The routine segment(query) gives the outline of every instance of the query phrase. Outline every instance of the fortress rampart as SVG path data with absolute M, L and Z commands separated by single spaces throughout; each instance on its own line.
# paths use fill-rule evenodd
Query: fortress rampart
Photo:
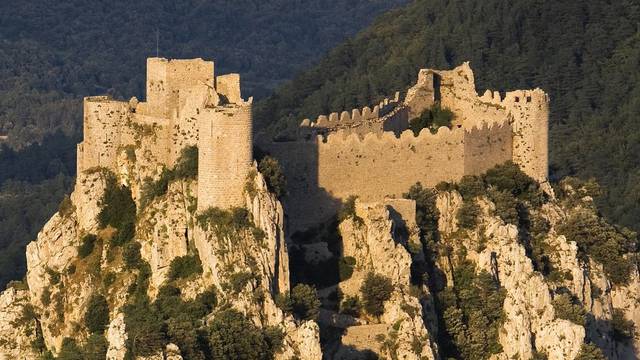
M 419 71 L 417 84 L 408 90 L 404 101 L 400 101 L 398 93 L 393 99 L 386 99 L 372 109 L 367 108 L 321 116 L 314 123 L 308 119 L 302 120 L 296 140 L 281 142 L 264 142 L 259 145 L 281 162 L 289 183 L 289 196 L 284 200 L 293 230 L 301 229 L 331 216 L 348 196 L 355 195 L 365 202 L 401 197 L 417 181 L 426 186 L 433 186 L 442 181 L 457 181 L 465 175 L 478 175 L 495 166 L 511 160 L 520 165 L 525 172 L 539 181 L 547 180 L 548 97 L 541 89 L 508 92 L 504 98 L 497 92 L 488 91 L 482 96 L 478 96 L 472 71 L 467 62 L 455 69 L 444 71 L 425 69 Z M 442 127 L 434 134 L 424 128 L 417 137 L 408 129 L 409 121 L 436 104 L 452 111 L 455 115 L 451 128 Z

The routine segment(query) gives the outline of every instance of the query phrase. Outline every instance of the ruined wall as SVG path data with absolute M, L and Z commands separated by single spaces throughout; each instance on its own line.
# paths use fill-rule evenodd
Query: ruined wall
M 342 131 L 329 135 L 324 143 L 321 136 L 312 141 L 305 142 L 271 143 L 266 150 L 279 159 L 287 177 L 289 194 L 285 199 L 285 203 L 293 230 L 300 229 L 325 219 L 334 214 L 342 201 L 351 195 L 356 195 L 364 202 L 380 201 L 386 197 L 393 198 L 401 197 L 412 185 L 419 181 L 426 186 L 433 186 L 442 181 L 455 181 L 464 175 L 464 143 L 465 131 L 461 129 L 450 130 L 443 127 L 435 135 L 425 130 L 416 138 L 411 131 L 404 132 L 400 138 L 396 138 L 393 133 L 387 132 L 380 135 L 370 134 L 361 139 L 355 133 L 347 136 Z
M 146 85 L 147 103 L 145 110 L 151 115 L 167 118 L 177 115 L 181 101 L 185 101 L 180 96 L 180 90 L 187 89 L 200 84 L 205 84 L 213 88 L 214 86 L 214 63 L 211 61 L 205 61 L 201 59 L 175 60 L 170 60 L 162 58 L 147 58 L 147 81 Z
M 100 166 L 114 169 L 116 165 L 116 157 L 118 148 L 121 146 L 121 140 L 122 128 L 131 120 L 131 113 L 128 102 L 115 101 L 105 96 L 100 96 L 96 97 L 88 97 L 84 99 L 84 118 L 83 122 L 84 140 L 79 148 L 78 157 L 78 162 L 83 170 L 93 167 Z
M 513 161 L 519 165 L 527 174 L 539 181 L 546 181 L 548 177 L 548 129 L 549 99 L 545 92 L 539 89 L 528 91 L 516 91 L 507 93 L 503 102 L 502 102 L 513 116 Z
M 242 102 L 240 84 L 240 75 L 233 73 L 219 76 L 216 79 L 216 92 L 222 95 L 231 103 L 238 103 Z
M 465 132 L 464 151 L 464 171 L 465 175 L 480 175 L 495 166 L 512 159 L 512 127 L 506 120 L 501 123 L 482 123 L 475 125 L 470 129 Z
M 252 151 L 252 112 L 250 103 L 244 103 L 203 109 L 197 117 L 199 136 L 198 144 L 199 150 L 198 165 L 198 211 L 204 210 L 210 207 L 229 208 L 245 205 L 245 198 L 243 192 L 253 160 Z

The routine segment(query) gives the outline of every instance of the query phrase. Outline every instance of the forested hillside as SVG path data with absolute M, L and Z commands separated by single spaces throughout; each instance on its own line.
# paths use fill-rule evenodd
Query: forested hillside
M 595 177 L 603 187 L 604 193 L 598 200 L 601 210 L 614 221 L 640 230 L 640 120 L 640 77 L 637 70 L 640 64 L 640 4 L 635 0 L 609 1 L 556 1 L 520 0 L 507 2 L 498 0 L 476 1 L 417 0 L 405 7 L 391 11 L 382 16 L 369 28 L 335 49 L 316 66 L 301 74 L 260 105 L 257 118 L 272 134 L 293 129 L 303 118 L 373 103 L 381 97 L 405 90 L 415 79 L 418 69 L 426 67 L 447 69 L 469 60 L 475 72 L 479 92 L 487 88 L 502 91 L 523 88 L 542 87 L 551 97 L 551 173 L 554 180 L 569 175 L 585 178 Z
M 110 93 L 116 97 L 144 96 L 145 58 L 156 55 L 156 44 L 162 57 L 201 57 L 216 60 L 216 73 L 241 72 L 245 95 L 266 96 L 278 84 L 288 79 L 308 64 L 316 62 L 326 51 L 372 22 L 378 14 L 408 0 L 331 0 L 319 2 L 311 0 L 233 1 L 213 0 L 161 1 L 53 1 L 39 0 L 31 1 L 8 0 L 0 2 L 0 136 L 9 136 L 3 143 L 0 139 L 0 287 L 8 280 L 24 275 L 24 245 L 35 238 L 36 233 L 57 208 L 64 193 L 69 192 L 75 171 L 75 145 L 81 138 L 82 96 Z

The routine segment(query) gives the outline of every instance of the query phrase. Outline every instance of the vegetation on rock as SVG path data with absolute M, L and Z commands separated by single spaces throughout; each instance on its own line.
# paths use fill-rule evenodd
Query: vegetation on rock
M 384 303 L 391 298 L 391 294 L 393 290 L 393 286 L 390 279 L 382 275 L 371 272 L 368 272 L 365 278 L 360 289 L 364 311 L 374 316 L 381 316 L 384 312 Z

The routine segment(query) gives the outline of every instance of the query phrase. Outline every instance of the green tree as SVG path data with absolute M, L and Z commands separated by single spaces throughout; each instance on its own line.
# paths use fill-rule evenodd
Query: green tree
M 104 331 L 109 322 L 109 306 L 105 297 L 99 294 L 97 294 L 92 296 L 89 300 L 84 318 L 85 324 L 90 333 L 99 333 Z
M 366 276 L 360 289 L 362 296 L 363 306 L 366 312 L 375 316 L 381 316 L 384 312 L 384 303 L 391 298 L 391 296 L 393 289 L 393 285 L 390 279 L 382 275 L 376 274 L 370 271 Z

